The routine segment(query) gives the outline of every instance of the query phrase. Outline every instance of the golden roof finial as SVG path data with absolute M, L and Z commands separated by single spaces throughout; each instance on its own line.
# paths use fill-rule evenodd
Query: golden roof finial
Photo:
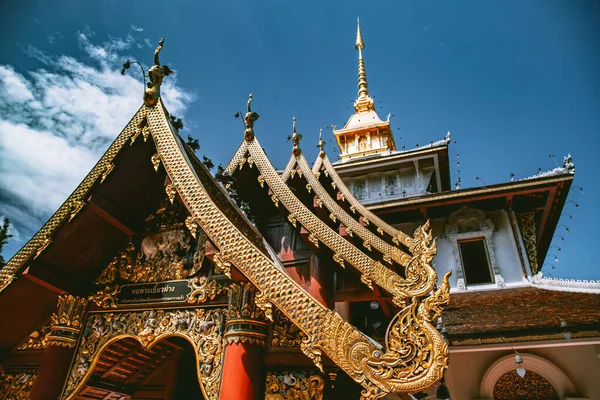
M 254 123 L 259 117 L 259 115 L 251 110 L 251 104 L 253 97 L 252 93 L 251 93 L 248 100 L 247 105 L 247 112 L 244 117 L 245 131 L 245 140 L 250 141 L 254 140 L 254 132 L 253 127 Z
M 294 115 L 293 120 L 293 133 L 291 139 L 294 144 L 293 148 L 293 152 L 294 156 L 298 156 L 300 154 L 300 150 L 299 143 L 301 138 L 302 140 L 302 135 L 296 132 L 296 118 Z
M 374 104 L 373 100 L 369 95 L 367 79 L 363 55 L 362 51 L 365 47 L 360 27 L 360 21 L 357 17 L 357 34 L 355 47 L 359 52 L 358 75 L 358 97 L 354 105 L 356 112 L 364 112 L 374 110 Z
M 319 155 L 322 159 L 325 155 L 324 147 L 326 143 L 327 142 L 323 141 L 322 134 L 322 129 L 321 127 L 319 135 L 319 139 L 317 147 L 320 149 Z
M 159 59 L 159 54 L 164 46 L 164 38 L 161 38 L 154 54 L 154 64 L 148 71 L 149 82 L 147 84 L 147 88 L 144 95 L 144 101 L 147 106 L 153 106 L 157 102 L 160 95 L 160 88 L 163 78 L 171 74 L 172 72 L 168 66 L 164 65 L 161 66 Z

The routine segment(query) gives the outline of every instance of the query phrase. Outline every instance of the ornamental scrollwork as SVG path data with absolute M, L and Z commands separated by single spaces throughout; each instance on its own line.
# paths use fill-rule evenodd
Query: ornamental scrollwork
M 537 255 L 537 240 L 535 218 L 535 214 L 531 212 L 521 214 L 518 216 L 521 233 L 531 269 L 532 275 L 535 275 L 540 270 Z
M 145 232 L 141 240 L 135 237 L 130 239 L 125 249 L 118 254 L 109 264 L 96 281 L 97 284 L 113 284 L 119 277 L 122 281 L 137 283 L 144 283 L 183 279 L 190 277 L 197 273 L 200 269 L 204 260 L 206 236 L 204 232 L 196 226 L 190 224 L 186 216 L 184 207 L 178 203 L 171 204 L 165 200 L 156 212 L 150 215 L 145 222 Z
M 24 342 L 17 346 L 15 350 L 42 350 L 46 349 L 47 344 L 51 326 L 49 322 L 39 329 L 32 332 L 29 336 Z
M 32 370 L 22 371 L 17 371 L 13 373 L 5 373 L 0 369 L 0 400 L 29 400 L 31 391 L 34 383 L 37 377 L 37 371 Z
M 323 393 L 325 384 L 323 378 L 320 374 L 294 371 L 290 372 L 283 371 L 279 372 L 267 372 L 265 387 L 265 400 L 323 400 Z
M 78 297 L 67 294 L 58 296 L 57 310 L 51 317 L 51 326 L 50 333 L 47 338 L 47 344 L 66 347 L 74 347 L 82 327 L 88 300 L 84 297 Z
M 299 352 L 302 341 L 303 334 L 301 330 L 292 323 L 282 312 L 277 309 L 273 312 L 273 322 L 271 328 L 268 351 L 278 353 L 285 352 Z
M 189 340 L 196 352 L 197 371 L 198 379 L 206 399 L 214 400 L 218 398 L 218 388 L 220 379 L 223 347 L 223 310 L 217 309 L 172 309 L 166 310 L 154 309 L 146 311 L 97 313 L 89 316 L 83 331 L 81 341 L 74 358 L 62 398 L 73 399 L 90 376 L 101 353 L 109 344 L 123 337 L 132 337 L 139 341 L 144 349 L 149 349 L 160 340 L 173 336 L 183 337 Z

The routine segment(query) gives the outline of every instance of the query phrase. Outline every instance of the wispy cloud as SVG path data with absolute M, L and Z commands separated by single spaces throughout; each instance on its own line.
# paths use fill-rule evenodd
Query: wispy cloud
M 93 41 L 93 32 L 88 31 L 77 34 L 78 45 L 89 56 L 86 62 L 69 55 L 51 55 L 31 46 L 25 48 L 26 54 L 42 62 L 46 67 L 33 71 L 21 72 L 9 65 L 0 65 L 0 216 L 8 216 L 13 223 L 13 238 L 5 250 L 5 258 L 10 257 L 41 225 L 60 205 L 89 171 L 141 104 L 143 87 L 138 75 L 120 76 L 120 65 L 129 49 L 138 44 L 132 36 L 121 38 L 111 37 L 100 45 Z M 194 96 L 177 85 L 176 73 L 164 81 L 162 92 L 169 109 L 177 115 L 183 115 Z
M 135 25 L 131 25 L 130 28 L 132 30 L 136 32 L 143 32 L 144 30 L 143 28 Z

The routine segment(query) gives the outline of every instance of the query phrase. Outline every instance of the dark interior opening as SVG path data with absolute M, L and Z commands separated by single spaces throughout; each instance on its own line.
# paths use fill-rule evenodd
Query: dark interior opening
M 493 283 L 493 279 L 490 268 L 485 239 L 483 238 L 478 238 L 478 239 L 463 241 L 459 242 L 463 268 L 467 285 Z

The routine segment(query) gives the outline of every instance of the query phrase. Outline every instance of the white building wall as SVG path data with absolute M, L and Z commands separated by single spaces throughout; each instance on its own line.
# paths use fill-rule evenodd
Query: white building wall
M 487 217 L 492 220 L 494 227 L 490 243 L 493 248 L 497 266 L 506 285 L 518 285 L 527 282 L 524 276 L 515 240 L 506 211 L 495 211 L 486 213 Z M 437 253 L 434 259 L 434 266 L 440 281 L 448 271 L 453 271 L 450 280 L 451 288 L 457 290 L 457 277 L 461 274 L 457 273 L 458 261 L 453 252 L 453 240 L 445 235 L 446 218 L 430 221 L 434 237 L 437 237 Z M 412 235 L 417 227 L 418 223 L 405 223 L 393 225 L 407 234 Z M 467 288 L 467 290 L 486 290 L 498 288 L 498 282 L 491 285 L 479 285 Z

